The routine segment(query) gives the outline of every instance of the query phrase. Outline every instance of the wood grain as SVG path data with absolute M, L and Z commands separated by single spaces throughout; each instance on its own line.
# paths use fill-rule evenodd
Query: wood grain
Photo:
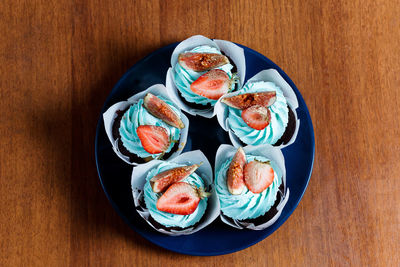
M 400 2 L 395 0 L 315 1 L 133 1 L 2 0 L 0 4 L 0 219 L 0 266 L 188 266 L 242 266 L 250 264 L 259 266 L 400 266 L 400 119 Z M 270 237 L 251 248 L 229 255 L 214 257 L 193 257 L 175 254 L 154 246 L 129 229 L 112 209 L 99 185 L 94 160 L 94 139 L 97 120 L 103 103 L 112 87 L 127 68 L 152 51 L 170 43 L 182 40 L 194 34 L 229 40 L 248 46 L 267 56 L 284 69 L 299 88 L 310 110 L 316 136 L 316 157 L 312 178 L 302 202 L 287 222 Z

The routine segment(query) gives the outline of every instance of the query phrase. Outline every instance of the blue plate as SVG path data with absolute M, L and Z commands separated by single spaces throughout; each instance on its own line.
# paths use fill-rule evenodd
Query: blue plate
M 135 211 L 132 197 L 130 180 L 132 167 L 124 162 L 114 154 L 112 147 L 105 133 L 102 115 L 112 104 L 124 100 L 156 83 L 165 84 L 166 73 L 170 65 L 171 54 L 178 43 L 174 43 L 157 50 L 140 61 L 127 71 L 115 86 L 108 97 L 101 112 L 97 127 L 95 143 L 95 153 L 97 168 L 101 184 L 112 206 L 131 228 L 153 243 L 167 249 L 183 254 L 208 256 L 232 253 L 246 248 L 257 243 L 271 234 L 284 223 L 296 208 L 304 193 L 311 175 L 315 151 L 313 126 L 304 100 L 295 85 L 285 73 L 274 63 L 266 57 L 251 49 L 240 45 L 244 49 L 246 60 L 246 80 L 262 70 L 270 68 L 276 69 L 295 91 L 299 102 L 298 117 L 301 122 L 297 138 L 294 144 L 282 150 L 285 158 L 287 173 L 287 182 L 290 189 L 290 197 L 280 217 L 271 227 L 260 231 L 238 230 L 222 223 L 219 218 L 204 229 L 191 235 L 174 237 L 164 235 L 153 230 Z M 190 127 L 185 151 L 200 149 L 208 158 L 212 166 L 214 165 L 216 151 L 220 144 L 231 144 L 228 135 L 219 125 L 216 118 L 206 119 L 202 117 L 187 115 L 190 121 Z M 209 135 L 211 128 L 214 133 Z

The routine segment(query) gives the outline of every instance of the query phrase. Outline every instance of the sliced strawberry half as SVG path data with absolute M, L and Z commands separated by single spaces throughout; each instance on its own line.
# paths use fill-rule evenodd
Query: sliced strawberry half
M 250 127 L 257 130 L 261 130 L 265 128 L 269 125 L 271 119 L 271 115 L 270 111 L 267 107 L 256 105 L 257 106 L 252 106 L 242 111 L 241 116 L 245 123 Z
M 174 127 L 181 129 L 185 127 L 182 121 L 178 115 L 171 108 L 166 102 L 154 95 L 150 93 L 149 93 L 145 96 L 144 101 L 144 106 L 149 113 L 158 118 L 162 120 L 168 124 Z
M 171 185 L 158 200 L 156 206 L 158 210 L 174 214 L 185 215 L 192 214 L 196 209 L 201 199 L 210 195 L 201 189 L 184 182 L 178 182 Z
M 257 194 L 262 192 L 269 187 L 272 183 L 274 179 L 274 171 L 271 166 L 269 162 L 263 162 L 255 160 L 246 164 L 244 168 L 244 181 L 248 189 L 252 192 Z
M 248 93 L 234 96 L 230 97 L 224 98 L 220 101 L 231 107 L 238 109 L 243 110 L 249 107 L 256 105 L 267 107 L 271 106 L 276 100 L 276 92 L 274 91 L 270 91 L 268 92 Z
M 217 100 L 223 95 L 229 92 L 233 80 L 231 80 L 225 71 L 218 69 L 214 69 L 202 75 L 196 80 L 191 84 L 190 88 L 194 93 L 213 100 Z
M 199 53 L 187 52 L 185 53 L 181 53 L 178 57 L 178 62 L 183 68 L 191 70 L 198 72 L 206 71 L 215 68 L 229 63 L 229 59 L 225 56 L 220 54 L 212 53 Z
M 168 148 L 170 144 L 169 136 L 167 130 L 161 126 L 145 125 L 140 125 L 136 131 L 138 136 L 145 151 L 151 154 L 156 154 L 165 152 Z
M 178 167 L 171 169 L 165 171 L 158 174 L 152 178 L 150 180 L 150 184 L 154 192 L 157 193 L 165 191 L 170 185 L 176 182 L 182 181 L 183 180 L 193 173 L 201 164 L 194 164 L 194 165 Z
M 244 150 L 240 147 L 239 147 L 230 164 L 229 168 L 227 172 L 227 184 L 228 190 L 232 195 L 236 195 L 241 194 L 245 186 L 244 182 L 243 173 L 244 167 L 246 163 L 246 158 Z

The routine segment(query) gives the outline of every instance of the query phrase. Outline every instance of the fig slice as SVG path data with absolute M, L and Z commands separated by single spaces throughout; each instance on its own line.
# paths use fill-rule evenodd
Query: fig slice
M 248 93 L 224 98 L 220 101 L 231 107 L 242 110 L 249 108 L 249 107 L 257 105 L 267 107 L 271 106 L 276 100 L 276 92 L 274 91 L 270 91 L 266 92 Z
M 229 168 L 227 172 L 227 183 L 228 191 L 233 195 L 238 195 L 242 193 L 244 188 L 245 188 L 244 177 L 244 172 L 243 174 L 245 163 L 246 165 L 246 158 L 244 150 L 240 147 L 239 147 L 230 164 Z
M 178 57 L 178 62 L 183 68 L 197 72 L 207 71 L 229 63 L 229 59 L 225 56 L 220 54 L 214 53 L 199 53 L 187 52 L 185 53 L 181 53 Z
M 149 113 L 165 122 L 166 123 L 174 127 L 181 129 L 185 127 L 184 123 L 182 121 L 178 115 L 172 109 L 167 103 L 158 97 L 150 93 L 147 93 L 144 99 L 144 106 Z
M 193 173 L 197 168 L 201 166 L 202 163 L 198 164 L 194 164 L 194 165 L 178 167 L 167 170 L 160 173 L 150 179 L 150 184 L 153 190 L 153 192 L 158 193 L 165 191 L 171 184 L 178 182 L 183 180 Z

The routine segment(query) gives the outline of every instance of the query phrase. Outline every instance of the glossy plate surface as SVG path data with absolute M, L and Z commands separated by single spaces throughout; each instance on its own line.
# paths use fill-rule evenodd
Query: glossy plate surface
M 276 69 L 295 91 L 299 102 L 298 117 L 301 121 L 298 135 L 295 143 L 282 150 L 285 158 L 287 173 L 287 182 L 290 189 L 290 197 L 279 219 L 270 227 L 262 231 L 238 230 L 222 223 L 219 218 L 204 229 L 194 234 L 186 236 L 170 237 L 154 231 L 135 211 L 132 197 L 130 181 L 132 167 L 124 162 L 114 154 L 112 147 L 105 133 L 102 115 L 112 104 L 122 101 L 154 84 L 160 83 L 165 84 L 166 73 L 170 65 L 170 57 L 178 42 L 157 50 L 140 61 L 127 71 L 115 86 L 105 102 L 98 122 L 95 143 L 95 157 L 100 181 L 107 196 L 112 205 L 117 212 L 131 228 L 153 243 L 167 249 L 180 253 L 194 255 L 218 255 L 231 253 L 248 247 L 262 240 L 271 234 L 284 223 L 296 208 L 304 193 L 310 178 L 313 165 L 315 149 L 313 128 L 307 107 L 299 91 L 287 75 L 275 64 L 269 59 L 255 51 L 243 46 L 246 59 L 246 81 L 261 70 L 272 68 Z M 212 166 L 214 165 L 216 151 L 220 144 L 231 144 L 228 135 L 219 125 L 215 116 L 211 119 L 186 114 L 190 121 L 190 127 L 185 151 L 200 149 L 208 158 Z

